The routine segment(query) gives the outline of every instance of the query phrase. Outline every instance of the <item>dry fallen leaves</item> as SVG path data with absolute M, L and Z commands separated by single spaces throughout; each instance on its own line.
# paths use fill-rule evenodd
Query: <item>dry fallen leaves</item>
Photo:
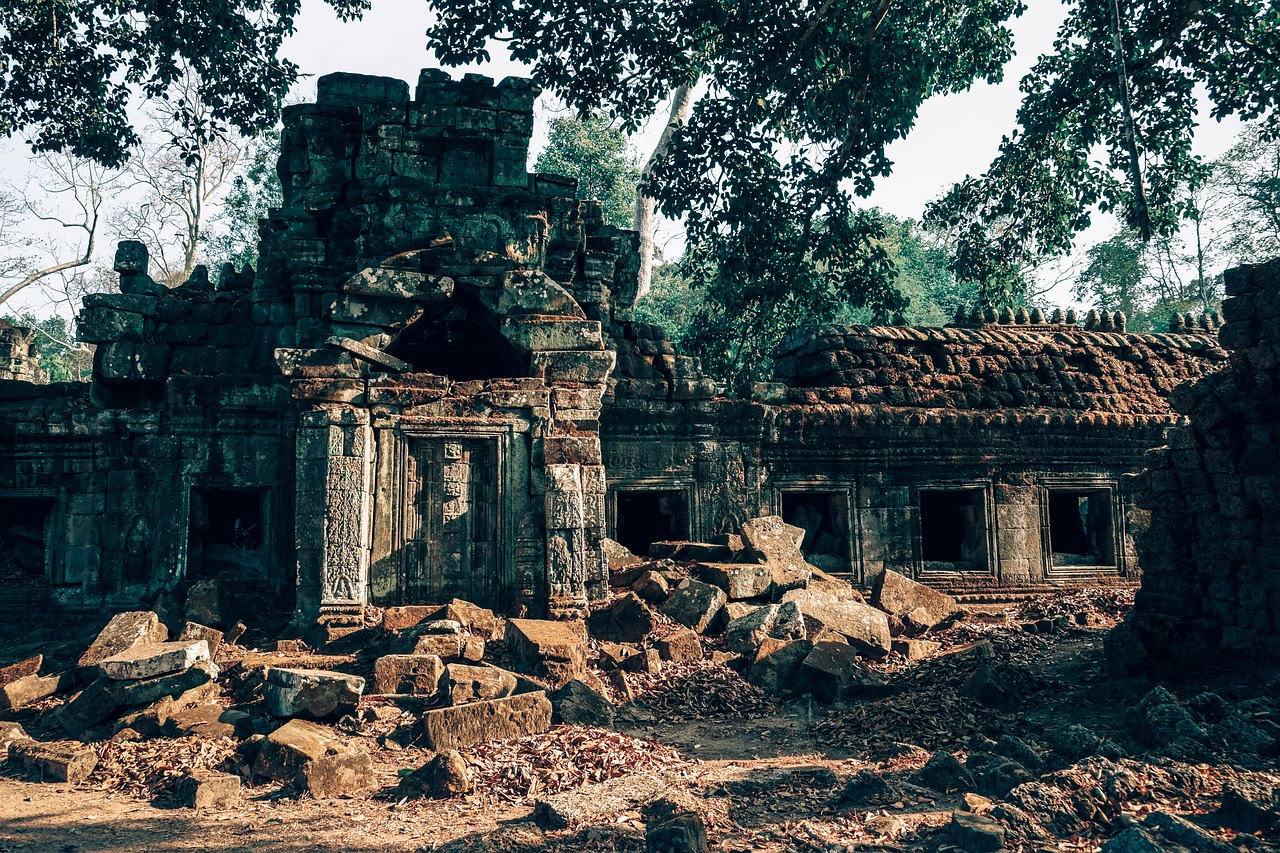
M 704 659 L 677 664 L 666 664 L 659 674 L 640 674 L 634 677 L 635 698 L 667 720 L 685 720 L 763 715 L 777 712 L 778 703 L 758 688 L 748 683 L 737 672 Z
M 140 741 L 105 742 L 98 747 L 99 761 L 91 780 L 100 790 L 117 792 L 140 798 L 162 798 L 171 792 L 178 780 L 193 770 L 219 769 L 226 765 L 235 753 L 237 741 L 229 737 L 213 739 L 197 737 L 162 738 Z

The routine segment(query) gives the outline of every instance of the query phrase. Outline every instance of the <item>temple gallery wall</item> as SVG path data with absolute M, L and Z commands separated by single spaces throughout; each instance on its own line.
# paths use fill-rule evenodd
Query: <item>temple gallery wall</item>
M 260 269 L 204 271 L 173 290 L 152 281 L 142 245 L 122 242 L 115 258 L 121 292 L 87 296 L 78 334 L 97 347 L 91 383 L 36 384 L 30 332 L 0 328 L 0 566 L 13 606 L 121 610 L 159 592 L 209 577 L 293 607 L 298 623 L 359 624 L 364 606 L 423 603 L 459 597 L 503 609 L 571 618 L 607 591 L 606 536 L 640 552 L 657 542 L 691 539 L 734 547 L 732 535 L 751 516 L 778 514 L 805 530 L 804 549 L 813 565 L 867 584 L 886 567 L 953 590 L 1135 581 L 1142 569 L 1135 544 L 1149 524 L 1134 476 L 1184 419 L 1168 402 L 1175 386 L 1218 372 L 1228 361 L 1214 320 L 1194 320 L 1170 334 L 1132 335 L 1112 316 L 1069 317 L 1024 311 L 963 316 L 944 328 L 837 326 L 796 330 L 781 347 L 775 381 L 728 390 L 654 326 L 633 321 L 625 295 L 635 293 L 636 235 L 602 223 L 599 204 L 575 200 L 572 181 L 526 172 L 535 91 L 527 81 L 423 72 L 413 92 L 404 81 L 340 74 L 318 80 L 316 102 L 286 108 L 280 168 L 285 201 L 261 221 Z

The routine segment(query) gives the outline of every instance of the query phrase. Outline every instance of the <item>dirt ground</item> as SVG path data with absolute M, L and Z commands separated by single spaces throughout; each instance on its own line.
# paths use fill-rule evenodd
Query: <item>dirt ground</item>
M 422 764 L 427 754 L 395 738 L 397 719 L 372 714 L 349 734 L 370 752 L 383 789 L 366 798 L 315 801 L 276 785 L 247 788 L 238 808 L 204 812 L 169 806 L 163 782 L 199 756 L 229 755 L 231 747 L 179 741 L 109 746 L 91 779 L 77 786 L 28 781 L 10 764 L 0 776 L 0 851 L 424 851 L 645 850 L 646 808 L 639 800 L 599 814 L 609 791 L 625 791 L 632 780 L 658 778 L 658 795 L 702 815 L 712 851 L 964 850 L 950 830 L 953 810 L 987 811 L 1000 797 L 976 798 L 962 786 L 949 792 L 922 783 L 919 773 L 934 752 L 945 749 L 961 761 L 1016 738 L 1044 763 L 1029 775 L 1074 798 L 1071 808 L 1029 813 L 1047 837 L 1037 838 L 1004 813 L 1008 850 L 1092 852 L 1154 811 L 1184 816 L 1224 850 L 1280 850 L 1266 829 L 1243 833 L 1215 818 L 1225 781 L 1245 779 L 1271 786 L 1280 785 L 1275 743 L 1242 756 L 1217 740 L 1197 753 L 1135 740 L 1134 717 L 1153 685 L 1107 679 L 1102 642 L 1107 627 L 1123 612 L 1123 601 L 1078 595 L 970 617 L 941 634 L 944 654 L 917 664 L 892 659 L 878 666 L 888 685 L 865 697 L 827 708 L 806 697 L 764 698 L 723 667 L 676 674 L 620 711 L 614 732 L 557 725 L 548 735 L 463 751 L 478 784 L 474 793 L 446 800 L 398 799 L 395 787 L 403 773 Z M 1274 674 L 1225 664 L 1210 680 L 1173 685 L 1178 699 L 1201 695 L 1209 687 L 1267 734 L 1280 736 Z M 590 817 L 581 825 L 543 831 L 533 819 L 537 801 L 557 794 L 560 811 Z M 889 783 L 890 795 L 867 805 L 846 788 L 861 771 Z M 1006 695 L 986 705 L 968 696 L 977 671 L 993 671 Z M 736 703 L 750 709 L 746 715 L 732 713 Z

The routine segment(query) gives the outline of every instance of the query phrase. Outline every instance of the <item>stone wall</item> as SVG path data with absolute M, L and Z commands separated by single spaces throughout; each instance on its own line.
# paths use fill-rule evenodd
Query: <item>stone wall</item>
M 0 320 L 0 380 L 41 381 L 37 358 L 36 332 L 32 329 L 13 326 Z
M 1151 453 L 1144 503 L 1151 511 L 1150 530 L 1139 542 L 1145 573 L 1132 615 L 1109 637 L 1109 652 L 1118 671 L 1133 672 L 1153 666 L 1168 673 L 1194 664 L 1215 665 L 1224 651 L 1275 658 L 1280 652 L 1280 260 L 1236 269 L 1227 272 L 1221 341 L 1231 354 L 1227 370 L 1177 388 L 1170 402 L 1191 421 L 1171 432 L 1167 446 Z

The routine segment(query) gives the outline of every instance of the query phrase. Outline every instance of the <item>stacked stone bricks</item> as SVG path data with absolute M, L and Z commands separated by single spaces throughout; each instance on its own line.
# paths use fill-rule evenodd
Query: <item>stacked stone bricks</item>
M 1150 666 L 1179 668 L 1186 664 L 1220 662 L 1223 650 L 1274 657 L 1280 652 L 1277 621 L 1280 614 L 1280 260 L 1261 265 L 1240 267 L 1226 273 L 1225 326 L 1219 336 L 1231 353 L 1228 369 L 1176 389 L 1170 401 L 1190 418 L 1190 424 L 1171 431 L 1168 446 L 1152 453 L 1146 500 L 1152 511 L 1150 528 L 1140 542 L 1145 577 L 1131 617 L 1109 639 L 1109 651 L 1118 670 L 1132 671 Z

